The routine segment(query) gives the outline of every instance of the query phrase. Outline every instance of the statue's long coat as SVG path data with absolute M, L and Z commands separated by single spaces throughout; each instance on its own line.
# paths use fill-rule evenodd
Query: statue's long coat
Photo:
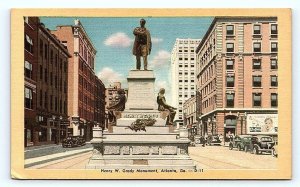
M 138 44 L 137 39 L 137 34 L 138 34 L 140 29 L 142 28 L 140 27 L 136 27 L 133 32 L 134 36 L 135 34 L 135 39 L 132 51 L 133 55 L 135 55 L 136 57 L 137 53 Z M 147 37 L 147 54 L 149 55 L 151 52 L 152 45 L 150 33 L 145 27 L 146 31 L 145 30 Z

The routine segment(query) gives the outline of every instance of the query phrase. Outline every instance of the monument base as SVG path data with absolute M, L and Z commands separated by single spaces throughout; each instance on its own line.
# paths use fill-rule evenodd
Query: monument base
M 188 154 L 188 148 L 190 141 L 187 137 L 187 132 L 174 132 L 170 126 L 166 126 L 166 116 L 161 114 L 157 109 L 156 98 L 154 92 L 154 76 L 153 71 L 140 71 L 134 70 L 129 72 L 128 81 L 129 91 L 125 111 L 122 111 L 121 118 L 117 119 L 116 126 L 112 126 L 111 131 L 99 131 L 99 128 L 95 128 L 93 132 L 94 138 L 91 142 L 94 147 L 94 153 L 86 167 L 89 169 L 172 169 L 176 170 L 183 169 L 195 170 L 195 165 Z M 155 123 L 140 129 L 131 128 L 132 123 L 138 119 L 155 119 Z M 182 130 L 187 131 L 187 129 Z

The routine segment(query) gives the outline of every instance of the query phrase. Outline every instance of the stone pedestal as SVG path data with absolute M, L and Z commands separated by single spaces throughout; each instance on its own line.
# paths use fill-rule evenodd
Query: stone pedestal
M 188 146 L 190 142 L 186 137 L 186 132 L 170 132 L 169 126 L 166 126 L 166 118 L 162 118 L 163 115 L 157 110 L 156 97 L 154 90 L 154 85 L 155 79 L 153 71 L 141 71 L 133 70 L 129 72 L 128 81 L 128 97 L 125 109 L 121 114 L 121 118 L 117 119 L 116 126 L 112 127 L 112 131 L 102 131 L 100 133 L 98 128 L 94 128 L 94 138 L 91 142 L 94 147 L 94 153 L 86 167 L 89 169 L 178 169 L 188 169 L 192 170 L 195 169 L 195 165 L 188 154 Z M 151 118 L 157 120 L 153 126 L 146 126 L 144 131 L 133 131 L 128 127 L 137 119 L 146 119 Z

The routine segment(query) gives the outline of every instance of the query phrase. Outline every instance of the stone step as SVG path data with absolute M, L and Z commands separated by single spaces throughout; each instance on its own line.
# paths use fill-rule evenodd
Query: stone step
M 195 169 L 195 164 L 193 160 L 187 155 L 163 155 L 165 156 L 157 155 L 143 155 L 142 157 L 139 155 L 129 155 L 115 156 L 113 155 L 101 156 L 95 155 L 97 156 L 92 156 L 87 166 L 87 169 L 140 169 L 144 168 L 145 169 L 160 169 L 158 170 L 165 169 Z M 162 171 L 157 171 L 160 172 Z

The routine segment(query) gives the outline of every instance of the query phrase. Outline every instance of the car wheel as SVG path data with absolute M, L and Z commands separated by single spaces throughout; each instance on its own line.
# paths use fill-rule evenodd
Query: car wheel
M 241 151 L 241 148 L 239 144 L 237 147 L 238 151 Z
M 248 147 L 246 145 L 244 148 L 245 153 L 249 152 L 248 151 Z
M 253 150 L 253 154 L 259 154 L 259 151 L 257 147 L 254 147 Z
M 233 145 L 231 144 L 229 144 L 229 149 L 232 150 L 233 149 Z
M 277 154 L 275 149 L 273 147 L 272 151 L 272 155 L 273 157 L 277 157 Z

